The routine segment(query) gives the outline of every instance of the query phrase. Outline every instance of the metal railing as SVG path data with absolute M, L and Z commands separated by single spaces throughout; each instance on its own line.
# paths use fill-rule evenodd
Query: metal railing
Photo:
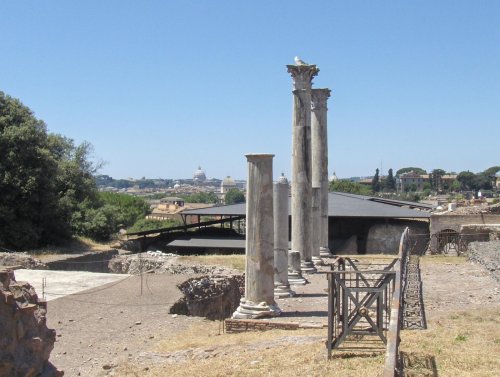
M 328 334 L 327 341 L 328 359 L 332 357 L 333 350 L 351 350 L 372 352 L 381 349 L 376 347 L 382 346 L 385 351 L 385 358 L 384 377 L 393 377 L 398 375 L 399 367 L 398 363 L 399 357 L 400 332 L 403 326 L 403 290 L 407 277 L 412 241 L 409 236 L 409 231 L 407 227 L 401 236 L 398 258 L 389 258 L 382 264 L 383 259 L 378 259 L 378 263 L 364 262 L 350 258 L 337 258 L 332 265 L 332 271 L 327 271 L 328 287 Z M 355 340 L 355 345 L 348 346 L 349 340 Z M 366 347 L 362 346 L 365 341 Z

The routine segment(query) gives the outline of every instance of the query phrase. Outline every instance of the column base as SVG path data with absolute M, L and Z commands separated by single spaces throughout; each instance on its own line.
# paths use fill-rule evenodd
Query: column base
M 322 258 L 317 256 L 312 256 L 312 261 L 315 266 L 324 266 L 325 264 Z
M 330 258 L 334 255 L 332 255 L 329 248 L 327 247 L 320 247 L 320 257 L 326 258 Z
M 304 285 L 309 283 L 307 279 L 303 277 L 300 271 L 289 271 L 288 274 L 288 280 L 290 285 Z
M 274 294 L 275 297 L 280 298 L 291 297 L 295 296 L 296 293 L 292 290 L 291 291 L 290 286 L 289 284 L 275 283 Z
M 233 314 L 232 317 L 234 319 L 255 319 L 280 316 L 282 310 L 275 304 L 268 304 L 264 302 L 257 304 L 242 298 L 239 306 Z
M 316 273 L 317 271 L 317 270 L 312 261 L 306 261 L 302 260 L 301 263 L 301 271 L 307 273 Z

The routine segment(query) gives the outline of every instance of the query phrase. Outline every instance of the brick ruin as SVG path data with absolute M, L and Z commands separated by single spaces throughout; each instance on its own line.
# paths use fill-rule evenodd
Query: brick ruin
M 28 377 L 35 376 L 49 377 L 62 376 L 63 372 L 59 371 L 48 361 L 56 339 L 56 334 L 55 330 L 47 328 L 46 321 L 47 303 L 39 299 L 34 289 L 28 282 L 16 282 L 14 271 L 10 269 L 0 269 L 0 376 L 24 376 Z

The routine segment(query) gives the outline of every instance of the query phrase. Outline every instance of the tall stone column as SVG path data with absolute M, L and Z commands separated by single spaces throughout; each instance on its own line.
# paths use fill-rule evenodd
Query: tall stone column
M 311 94 L 312 99 L 311 104 L 311 133 L 312 155 L 312 187 L 320 187 L 320 201 L 319 205 L 320 211 L 320 224 L 318 228 L 314 228 L 314 232 L 313 237 L 319 237 L 319 253 L 321 257 L 326 257 L 331 256 L 328 244 L 328 189 L 329 185 L 328 178 L 328 150 L 327 127 L 327 101 L 330 96 L 331 90 L 326 89 L 312 89 Z
M 312 224 L 311 217 L 312 213 L 311 180 L 311 166 L 312 162 L 311 155 L 311 89 L 312 79 L 320 70 L 314 65 L 287 65 L 288 71 L 292 76 L 294 88 L 293 93 L 294 102 L 293 115 L 292 138 L 292 180 L 291 184 L 292 192 L 291 204 L 292 226 L 291 236 L 292 240 L 292 251 L 299 251 L 301 258 L 301 270 L 307 272 L 315 272 L 316 270 L 312 261 Z
M 273 253 L 274 235 L 273 206 L 273 177 L 272 160 L 275 155 L 269 154 L 247 154 L 248 170 L 246 213 L 246 264 L 245 287 L 245 297 L 241 299 L 239 306 L 233 314 L 233 318 L 247 318 L 245 319 L 279 316 L 281 312 L 274 299 L 274 257 Z
M 290 289 L 290 285 L 288 279 L 288 258 L 289 212 L 288 195 L 289 189 L 288 180 L 282 175 L 279 180 L 274 185 L 274 246 L 274 291 L 275 297 L 287 297 L 294 296 L 295 292 Z
M 312 246 L 312 261 L 316 266 L 323 265 L 324 263 L 320 255 L 320 237 L 321 229 L 320 196 L 320 187 L 314 187 L 313 185 L 312 190 Z

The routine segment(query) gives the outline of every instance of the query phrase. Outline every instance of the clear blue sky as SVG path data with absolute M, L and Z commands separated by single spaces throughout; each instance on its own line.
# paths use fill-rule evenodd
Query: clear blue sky
M 0 90 L 22 101 L 47 123 L 49 131 L 71 137 L 78 143 L 87 140 L 95 146 L 95 157 L 107 162 L 101 172 L 115 177 L 188 178 L 200 164 L 209 177 L 247 178 L 245 153 L 275 153 L 274 173 L 290 175 L 292 101 L 290 77 L 285 67 L 297 55 L 321 68 L 313 87 L 333 89 L 329 104 L 329 167 L 340 177 L 371 175 L 382 162 L 383 171 L 409 166 L 452 171 L 469 170 L 477 172 L 500 163 L 500 0 L 342 1 L 124 1 L 0 1 Z

